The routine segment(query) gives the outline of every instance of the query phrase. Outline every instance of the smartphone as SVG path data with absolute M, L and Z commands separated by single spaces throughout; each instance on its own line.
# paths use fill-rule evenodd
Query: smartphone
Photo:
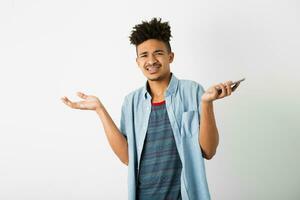
M 236 81 L 231 84 L 232 92 L 236 90 L 237 86 L 238 87 L 241 82 L 245 80 L 245 78 L 241 79 L 237 81 Z M 219 96 L 222 92 L 222 89 L 217 88 Z

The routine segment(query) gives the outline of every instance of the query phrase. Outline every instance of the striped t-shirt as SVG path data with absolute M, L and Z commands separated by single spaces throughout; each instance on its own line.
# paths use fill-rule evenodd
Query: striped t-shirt
M 146 136 L 140 162 L 140 169 L 138 177 L 137 198 L 139 200 L 181 200 L 180 185 L 180 181 L 182 166 L 181 160 L 180 160 L 171 126 L 169 120 L 166 108 L 165 101 L 158 103 L 152 103 L 152 107 Z

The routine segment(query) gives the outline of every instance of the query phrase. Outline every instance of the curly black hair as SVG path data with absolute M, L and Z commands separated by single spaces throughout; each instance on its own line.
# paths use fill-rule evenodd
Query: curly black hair
M 134 26 L 130 36 L 129 37 L 131 44 L 135 45 L 136 47 L 140 44 L 149 39 L 156 39 L 161 41 L 165 43 L 166 46 L 168 51 L 171 52 L 170 39 L 172 37 L 170 27 L 168 22 L 161 22 L 161 18 L 157 19 L 158 18 L 152 18 L 152 20 L 148 22 L 146 21 L 142 21 L 142 23 Z

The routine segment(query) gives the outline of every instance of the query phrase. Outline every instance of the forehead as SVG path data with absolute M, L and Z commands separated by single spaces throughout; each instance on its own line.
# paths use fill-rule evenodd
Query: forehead
M 145 41 L 137 46 L 137 51 L 138 53 L 145 52 L 153 52 L 157 50 L 162 50 L 167 51 L 167 47 L 166 47 L 165 43 L 156 39 L 149 39 Z

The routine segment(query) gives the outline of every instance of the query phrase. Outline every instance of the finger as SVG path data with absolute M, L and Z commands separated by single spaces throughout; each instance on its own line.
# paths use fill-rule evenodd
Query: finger
M 234 83 L 231 81 L 226 81 L 225 84 L 233 85 L 232 84 Z
M 219 86 L 221 87 L 222 91 L 222 92 L 220 96 L 221 97 L 223 97 L 227 95 L 227 91 L 224 84 L 222 83 L 220 83 Z
M 70 101 L 67 97 L 63 97 L 65 98 L 62 98 L 63 102 L 68 106 L 71 108 L 76 109 L 83 109 L 86 107 L 81 103 L 83 102 L 74 102 Z
M 217 96 L 221 95 L 222 92 L 222 88 L 218 85 L 214 85 L 216 86 L 212 87 L 213 89 L 217 94 Z
M 68 106 L 72 108 L 74 108 L 74 103 L 70 101 L 67 97 L 64 97 L 60 99 Z
M 89 96 L 81 92 L 77 92 L 77 94 L 80 98 L 85 99 L 89 98 L 87 97 Z
M 231 87 L 232 81 L 228 81 L 225 83 L 227 92 L 227 96 L 231 95 L 232 90 Z
M 64 96 L 64 97 L 61 98 L 61 100 L 65 103 L 70 100 L 68 98 Z
M 222 83 L 220 83 L 214 87 L 218 90 L 218 97 L 221 98 L 224 96 L 225 87 L 224 86 Z

